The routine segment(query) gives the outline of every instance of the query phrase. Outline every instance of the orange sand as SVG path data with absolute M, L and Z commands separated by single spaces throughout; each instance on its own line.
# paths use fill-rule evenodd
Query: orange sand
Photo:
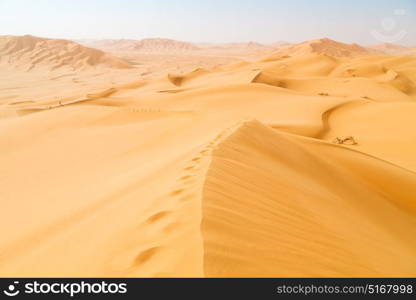
M 296 52 L 293 57 L 277 55 L 273 49 L 270 58 L 202 69 L 187 72 L 155 73 L 146 80 L 137 75 L 138 69 L 124 60 L 103 51 L 100 59 L 87 63 L 97 50 L 77 46 L 81 54 L 70 65 L 83 67 L 69 71 L 66 63 L 62 68 L 49 56 L 31 68 L 33 53 L 51 53 L 57 48 L 36 43 L 9 53 L 10 60 L 0 59 L 3 79 L 0 88 L 0 202 L 0 276 L 175 276 L 416 276 L 416 102 L 416 57 L 368 56 L 355 53 L 330 41 L 326 48 L 332 53 Z M 357 144 L 336 144 L 332 140 L 352 136 Z M 129 69 L 120 69 L 114 61 L 126 63 Z

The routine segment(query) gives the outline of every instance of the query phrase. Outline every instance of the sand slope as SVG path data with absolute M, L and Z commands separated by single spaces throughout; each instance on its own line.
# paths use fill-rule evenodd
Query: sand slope
M 389 43 L 383 43 L 375 45 L 374 45 L 370 47 L 369 48 L 373 49 L 382 53 L 389 55 L 404 55 L 411 50 L 411 48 L 395 44 Z
M 35 68 L 43 67 L 49 70 L 54 70 L 60 68 L 70 68 L 74 70 L 83 69 L 96 66 L 104 66 L 114 68 L 129 68 L 130 66 L 126 62 L 100 50 L 85 47 L 71 41 L 58 39 L 51 39 L 41 38 L 27 35 L 25 36 L 0 36 L 0 64 L 5 65 L 10 65 L 13 67 L 29 71 Z
M 199 47 L 194 44 L 189 42 L 179 41 L 171 39 L 159 38 L 147 38 L 139 40 L 127 39 L 115 39 L 93 40 L 81 40 L 80 43 L 96 48 L 105 50 L 116 51 L 133 51 L 145 53 L 167 53 L 171 54 L 185 52 L 191 52 L 199 49 Z
M 188 51 L 197 50 L 198 47 L 191 43 L 180 41 L 173 40 L 169 39 L 155 38 L 151 38 L 145 39 L 139 41 L 135 46 L 134 50 L 142 51 L 147 52 L 145 51 L 164 52 L 170 52 L 170 53 L 178 51 Z
M 415 276 L 416 264 L 416 162 L 413 154 L 416 148 L 415 125 L 415 58 L 381 56 L 349 58 L 314 53 L 290 57 L 274 56 L 255 62 L 246 62 L 209 69 L 197 69 L 186 74 L 173 72 L 166 76 L 111 86 L 86 93 L 83 97 L 58 100 L 41 100 L 0 106 L 0 163 L 4 171 L 0 176 L 0 200 L 3 208 L 0 212 L 0 275 L 5 276 L 352 276 Z
M 363 153 L 319 141 L 286 134 L 274 131 L 258 122 L 253 121 L 243 124 L 229 136 L 214 150 L 203 193 L 202 233 L 204 240 L 204 271 L 207 276 L 386 276 L 413 276 L 416 265 L 414 253 L 416 245 L 414 230 L 402 230 L 406 228 L 415 228 L 416 205 L 413 198 L 415 191 L 415 173 Z M 390 256 L 399 257 L 391 261 Z
M 363 47 L 357 44 L 348 44 L 335 41 L 327 38 L 312 40 L 297 44 L 284 47 L 275 51 L 275 55 L 280 56 L 286 55 L 297 56 L 309 54 L 313 53 L 320 54 L 324 54 L 329 55 L 335 57 L 349 57 L 366 56 L 377 53 L 377 51 Z

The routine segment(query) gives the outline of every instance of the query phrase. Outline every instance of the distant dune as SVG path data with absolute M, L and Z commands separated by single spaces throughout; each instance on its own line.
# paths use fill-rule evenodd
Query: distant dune
M 75 70 L 84 69 L 101 66 L 112 68 L 122 69 L 130 67 L 128 63 L 122 60 L 100 50 L 86 47 L 72 41 L 60 39 L 49 39 L 26 35 L 24 36 L 0 36 L 0 63 L 9 66 L 28 71 L 33 69 L 40 68 L 55 70 L 61 68 L 69 68 Z
M 108 50 L 116 50 L 127 51 L 134 50 L 134 49 L 138 42 L 137 40 L 129 39 L 104 39 L 100 40 L 76 40 L 76 42 L 80 43 L 80 44 L 99 49 Z
M 384 53 L 384 54 L 398 56 L 402 55 L 403 56 L 416 56 L 416 47 L 406 47 L 401 45 L 386 43 L 382 44 L 380 44 L 370 47 L 373 49 L 375 49 Z
M 39 85 L 33 72 L 27 72 L 25 85 L 19 82 L 23 72 L 0 71 L 0 157 L 1 172 L 0 189 L 0 249 L 0 276 L 5 277 L 310 277 L 416 277 L 416 57 L 380 55 L 380 51 L 324 39 L 306 42 L 277 50 L 272 48 L 267 58 L 205 68 L 199 66 L 206 57 L 189 54 L 201 51 L 186 43 L 151 39 L 141 44 L 143 51 L 171 51 L 169 55 L 137 55 L 153 61 L 152 69 L 171 72 L 142 79 L 135 70 L 108 69 L 83 78 L 86 61 L 98 51 L 68 41 L 31 38 L 2 37 L 2 64 L 10 59 L 15 65 L 58 66 L 58 73 L 44 72 L 45 80 Z M 183 72 L 179 65 L 187 59 L 194 71 Z M 80 72 L 66 72 L 78 62 L 82 61 Z M 259 49 L 256 43 L 233 46 Z M 115 83 L 121 77 L 125 82 Z
M 390 43 L 381 43 L 383 44 L 379 44 L 369 47 L 369 48 L 380 52 L 389 55 L 401 55 L 406 54 L 412 50 L 410 49 L 412 48 Z
M 252 42 L 228 43 L 193 43 L 169 39 L 157 38 L 149 38 L 147 39 L 138 40 L 126 39 L 114 39 L 92 40 L 77 40 L 79 43 L 87 46 L 110 51 L 133 51 L 138 53 L 161 54 L 196 54 L 210 52 L 214 52 L 218 53 L 222 52 L 226 54 L 232 52 L 251 53 L 261 51 L 269 51 L 290 45 L 288 42 L 278 42 L 270 44 L 264 44 L 251 41 Z
M 198 47 L 191 43 L 180 41 L 173 40 L 169 39 L 155 38 L 151 38 L 145 39 L 139 41 L 136 45 L 134 49 L 139 51 L 148 52 L 146 51 L 153 52 L 180 52 L 185 51 L 185 52 L 194 50 L 198 50 Z
M 348 44 L 335 41 L 327 38 L 312 40 L 282 48 L 273 53 L 276 55 L 285 56 L 283 55 L 297 56 L 311 54 L 324 54 L 335 57 L 352 57 L 365 56 L 377 54 L 375 50 L 368 49 L 357 44 Z
M 415 48 L 407 47 L 395 44 L 387 43 L 380 44 L 367 47 L 356 44 L 349 44 L 336 41 L 326 38 L 312 40 L 294 44 L 282 41 L 266 44 L 259 43 L 254 41 L 237 43 L 193 43 L 161 38 L 151 38 L 142 40 L 126 39 L 81 40 L 76 41 L 83 45 L 108 51 L 116 52 L 119 51 L 127 51 L 145 54 L 180 54 L 221 53 L 225 54 L 234 53 L 259 54 L 275 56 L 295 56 L 311 54 L 324 54 L 335 57 L 355 57 L 377 55 L 409 55 L 411 56 L 416 54 Z
M 282 41 L 278 41 L 280 42 L 275 42 L 267 45 L 270 47 L 278 49 L 279 48 L 288 47 L 294 44 L 288 42 Z
M 201 48 L 210 49 L 217 49 L 230 50 L 234 49 L 245 50 L 256 50 L 267 49 L 271 49 L 272 47 L 259 43 L 255 42 L 243 42 L 241 43 L 228 43 L 218 44 L 212 43 L 198 44 Z
M 407 55 L 412 56 L 416 56 L 416 48 L 411 48 L 410 50 L 405 52 L 404 54 Z

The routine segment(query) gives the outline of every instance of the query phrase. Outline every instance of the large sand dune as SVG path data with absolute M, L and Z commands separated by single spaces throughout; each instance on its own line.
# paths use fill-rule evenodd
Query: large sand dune
M 131 78 L 129 83 L 111 85 L 74 97 L 75 91 L 68 89 L 66 99 L 44 99 L 40 96 L 31 102 L 7 103 L 0 106 L 0 163 L 2 170 L 0 184 L 0 275 L 5 276 L 343 276 L 415 276 L 416 272 L 416 137 L 414 129 L 416 125 L 416 57 L 362 56 L 363 49 L 354 45 L 340 50 L 331 46 L 316 53 L 297 51 L 271 56 L 256 62 L 245 62 L 166 75 L 144 80 Z M 50 93 L 45 83 L 44 95 Z
M 99 50 L 82 46 L 74 42 L 65 40 L 40 38 L 28 35 L 24 36 L 0 36 L 0 64 L 4 67 L 10 66 L 19 69 L 29 71 L 35 68 L 44 68 L 48 70 L 54 70 L 60 68 L 69 68 L 73 70 L 83 69 L 91 67 L 102 66 L 114 68 L 129 68 L 130 66 L 125 62 L 118 58 Z

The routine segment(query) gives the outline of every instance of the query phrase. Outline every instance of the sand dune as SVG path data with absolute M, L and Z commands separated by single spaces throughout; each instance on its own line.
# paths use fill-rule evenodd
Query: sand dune
M 157 38 L 149 38 L 140 40 L 126 39 L 79 40 L 75 40 L 83 45 L 116 53 L 120 52 L 131 52 L 152 54 L 156 53 L 163 54 L 176 54 L 217 53 L 244 53 L 248 54 L 255 53 L 259 55 L 278 56 L 300 56 L 312 54 L 325 54 L 334 57 L 354 57 L 378 55 L 414 55 L 414 48 L 390 43 L 383 43 L 367 47 L 361 46 L 357 44 L 349 44 L 336 41 L 327 38 L 312 40 L 294 44 L 283 41 L 268 44 L 264 44 L 256 42 L 226 43 L 193 43 L 169 39 Z
M 388 55 L 404 55 L 410 51 L 412 49 L 411 48 L 395 44 L 389 43 L 381 43 L 383 44 L 379 44 L 369 47 L 370 48 L 375 50 Z
M 414 228 L 416 207 L 412 196 L 415 192 L 415 173 L 363 153 L 316 140 L 304 138 L 274 131 L 258 122 L 253 121 L 243 124 L 214 149 L 203 192 L 202 234 L 204 239 L 204 271 L 207 276 L 320 276 L 364 276 L 397 275 L 414 276 L 416 237 L 413 231 L 403 231 L 404 228 Z M 392 255 L 401 259 L 391 261 Z
M 414 48 L 412 48 L 408 51 L 405 52 L 404 55 L 412 56 L 416 56 L 416 48 L 412 47 Z
M 149 38 L 140 40 L 124 39 L 83 40 L 75 40 L 81 44 L 120 55 L 125 55 L 127 52 L 129 57 L 139 57 L 145 55 L 167 55 L 171 58 L 175 55 L 188 55 L 207 57 L 217 56 L 221 57 L 234 56 L 239 56 L 241 58 L 252 56 L 261 54 L 265 55 L 279 48 L 290 45 L 289 43 L 283 42 L 278 42 L 270 44 L 263 44 L 255 42 L 227 43 L 194 43 L 162 38 Z
M 210 68 L 196 68 L 189 72 L 172 72 L 153 78 L 131 78 L 129 83 L 108 85 L 80 94 L 68 88 L 66 98 L 45 100 L 41 95 L 51 93 L 46 84 L 28 101 L 19 96 L 0 106 L 0 163 L 3 169 L 0 182 L 0 199 L 4 208 L 0 212 L 0 275 L 5 276 L 208 276 L 381 276 L 416 276 L 416 163 L 415 158 L 416 58 L 393 56 L 361 56 L 368 50 L 323 39 L 252 62 L 244 62 Z
M 111 55 L 99 50 L 85 47 L 73 42 L 65 40 L 40 38 L 28 35 L 24 36 L 0 36 L 0 64 L 29 71 L 35 68 L 44 68 L 50 70 L 54 70 L 60 68 L 70 68 L 74 70 L 83 69 L 90 67 L 101 66 L 116 68 L 129 68 L 128 63 Z
M 247 50 L 260 50 L 269 49 L 273 47 L 263 44 L 251 41 L 251 42 L 234 43 L 214 44 L 212 43 L 198 44 L 201 48 L 210 49 L 226 49 L 230 50 L 234 49 Z
M 41 38 L 30 36 L 2 36 L 0 40 L 0 105 L 18 105 L 30 101 L 54 103 L 53 102 L 84 98 L 87 93 L 93 93 L 113 87 L 119 84 L 125 84 L 132 81 L 166 75 L 172 72 L 179 74 L 188 72 L 196 68 L 212 68 L 238 61 L 247 55 L 246 51 L 234 53 L 221 51 L 213 53 L 196 50 L 194 51 L 175 50 L 169 47 L 161 51 L 156 48 L 147 52 L 133 50 L 137 46 L 138 40 L 82 40 L 78 43 L 64 40 Z M 99 47 L 109 52 L 89 48 L 89 46 Z M 153 45 L 163 44 L 165 40 L 161 40 Z M 182 44 L 174 42 L 176 46 Z
M 273 48 L 279 49 L 278 48 L 288 47 L 292 45 L 291 43 L 283 41 L 278 41 L 280 42 L 275 42 L 268 45 L 271 46 Z
M 297 56 L 311 54 L 324 54 L 329 55 L 335 57 L 353 57 L 373 55 L 378 53 L 377 51 L 363 47 L 357 44 L 348 44 L 335 41 L 327 38 L 312 40 L 282 48 L 277 50 L 273 55 L 280 56 L 289 55 L 293 56 Z
M 176 52 L 188 52 L 186 53 L 197 51 L 213 51 L 217 50 L 228 51 L 237 51 L 270 50 L 289 45 L 287 42 L 278 42 L 268 45 L 255 42 L 227 43 L 194 43 L 162 38 L 148 38 L 146 39 L 137 40 L 127 39 L 114 39 L 92 40 L 80 40 L 76 42 L 92 47 L 105 50 L 149 52 L 162 52 L 173 54 Z

